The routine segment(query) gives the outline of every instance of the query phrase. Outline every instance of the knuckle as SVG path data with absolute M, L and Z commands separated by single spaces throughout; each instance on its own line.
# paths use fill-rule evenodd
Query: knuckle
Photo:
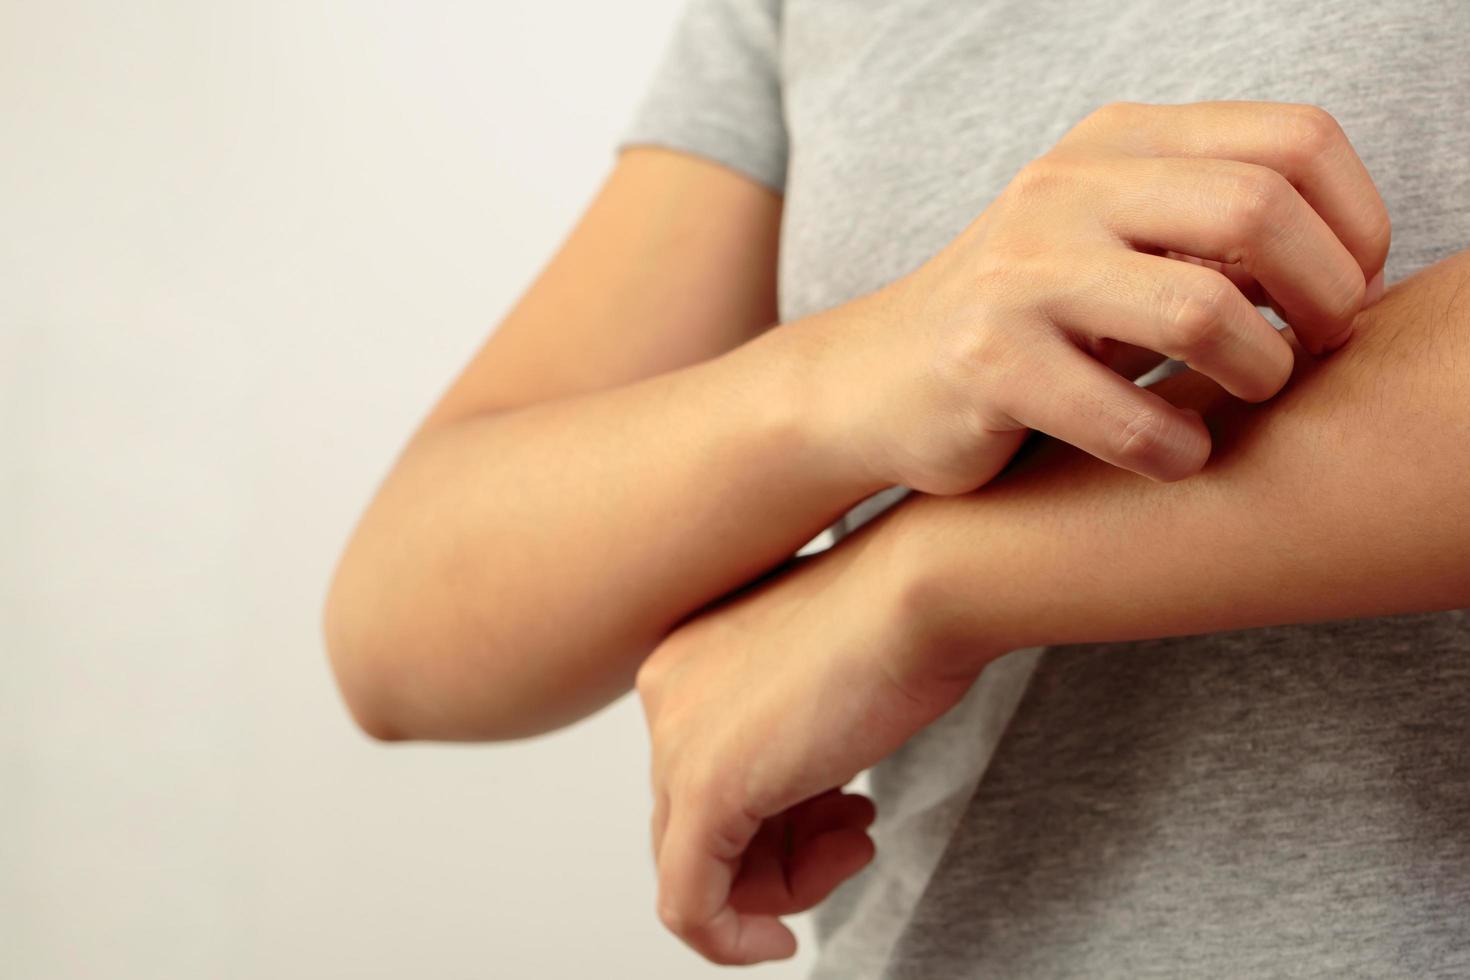
M 1285 134 L 1291 165 L 1298 172 L 1309 169 L 1322 159 L 1346 152 L 1352 153 L 1351 144 L 1340 122 L 1326 109 L 1313 104 L 1289 104 L 1283 107 L 1286 113 Z M 1379 265 L 1387 254 L 1391 239 L 1391 226 L 1388 214 L 1380 199 L 1375 196 L 1370 206 L 1371 212 L 1364 221 L 1362 231 L 1365 256 L 1370 265 Z
M 976 323 L 1006 322 L 1017 311 L 1028 307 L 1050 264 L 1055 263 L 1055 251 L 1046 243 L 1033 241 L 1028 233 L 1008 233 L 998 234 L 983 256 L 975 262 L 967 283 L 971 299 L 966 314 Z M 998 331 L 988 330 L 980 332 L 993 337 Z
M 1053 150 L 1032 160 L 1021 167 L 1008 187 L 1009 196 L 1028 200 L 1033 198 L 1054 196 L 1078 180 L 1081 165 L 1066 153 Z
M 1028 198 L 1055 185 L 1055 172 L 1051 162 L 1045 155 L 1030 161 L 1021 167 L 1017 172 L 1007 188 L 1008 197 Z
M 656 657 L 650 656 L 643 661 L 636 673 L 634 686 L 640 697 L 646 702 L 654 696 L 659 683 L 659 669 L 655 664 Z
M 688 936 L 694 927 L 689 913 L 671 899 L 661 898 L 657 905 L 657 914 L 660 922 L 667 930 L 676 935 L 682 937 Z
M 1247 166 L 1236 173 L 1229 180 L 1226 190 L 1227 229 L 1237 247 L 1244 247 L 1259 237 L 1262 233 L 1274 230 L 1280 218 L 1292 189 L 1289 183 L 1281 174 L 1264 167 Z
M 1113 101 L 1105 104 L 1092 111 L 1083 121 L 1083 125 L 1096 129 L 1124 129 L 1136 124 L 1138 115 L 1146 107 L 1139 103 L 1123 101 Z
M 634 680 L 634 688 L 646 709 L 652 710 L 661 702 L 668 683 L 669 670 L 666 658 L 660 655 L 660 651 L 656 650 L 653 654 L 647 656 L 637 669 Z
M 1116 458 L 1126 466 L 1141 464 L 1151 460 L 1162 446 L 1164 420 L 1157 412 L 1145 409 L 1138 412 L 1124 422 L 1115 432 L 1113 449 Z
M 1225 312 L 1230 292 L 1235 288 L 1226 277 L 1211 270 L 1201 269 L 1202 275 L 1192 276 L 1189 284 L 1177 287 L 1170 292 L 1165 318 L 1172 355 L 1184 360 L 1197 358 L 1206 353 L 1219 341 L 1225 322 Z
M 1370 261 L 1373 267 L 1381 267 L 1389 253 L 1392 235 L 1392 229 L 1390 217 L 1385 206 L 1379 200 L 1374 207 L 1374 212 L 1367 222 L 1365 237 Z
M 1307 104 L 1295 104 L 1287 107 L 1288 129 L 1287 135 L 1294 153 L 1299 160 L 1307 162 L 1346 143 L 1346 136 L 1336 119 L 1327 111 L 1319 106 Z
M 989 250 L 985 257 L 976 262 L 972 275 L 972 285 L 982 307 L 991 308 L 1004 303 L 1017 292 L 1022 280 L 1021 273 L 1009 247 L 997 247 Z

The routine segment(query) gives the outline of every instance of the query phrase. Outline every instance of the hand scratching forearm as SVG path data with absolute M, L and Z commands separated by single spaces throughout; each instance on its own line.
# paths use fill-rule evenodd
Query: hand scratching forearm
M 1136 639 L 1275 624 L 1459 607 L 1470 601 L 1470 373 L 1470 251 L 1452 257 L 1400 284 L 1359 318 L 1354 342 L 1325 363 L 1302 362 L 1298 377 L 1275 401 L 1256 407 L 1228 401 L 1198 376 L 1180 375 L 1160 387 L 1174 402 L 1202 408 L 1216 433 L 1216 452 L 1202 474 L 1177 484 L 1153 485 L 1055 444 L 1044 446 L 999 482 L 966 497 L 912 499 L 866 532 L 900 565 L 931 621 L 938 647 L 986 655 L 1032 644 Z

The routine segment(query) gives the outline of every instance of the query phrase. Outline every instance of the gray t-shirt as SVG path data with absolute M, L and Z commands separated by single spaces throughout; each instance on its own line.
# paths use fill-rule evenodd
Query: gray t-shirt
M 1017 652 L 991 666 L 960 706 L 871 772 L 880 856 L 820 909 L 817 978 L 1470 977 L 1470 614 L 1455 612 L 1232 632 L 1213 636 Z M 1341 120 L 1382 190 L 1395 224 L 1390 283 L 1470 244 L 1470 4 L 1449 0 L 1318 3 L 1053 0 L 692 0 L 623 143 L 664 145 L 712 158 L 784 193 L 779 296 L 783 322 L 847 301 L 912 270 L 960 232 L 1016 173 L 1094 108 L 1109 101 L 1177 102 L 1246 99 L 1319 103 Z M 850 515 L 838 533 L 894 499 L 892 493 Z

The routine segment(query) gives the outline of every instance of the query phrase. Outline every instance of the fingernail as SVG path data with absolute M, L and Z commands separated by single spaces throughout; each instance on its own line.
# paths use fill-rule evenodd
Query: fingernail
M 1192 408 L 1187 408 L 1183 410 L 1185 415 L 1190 416 L 1197 422 L 1201 430 L 1205 432 L 1208 438 L 1209 433 L 1209 429 L 1201 412 Z M 1209 449 L 1207 446 L 1206 453 L 1206 458 L 1208 458 Z
M 1174 449 L 1176 468 L 1162 478 L 1160 482 L 1171 482 L 1197 473 L 1207 463 L 1211 448 L 1211 442 L 1209 432 L 1200 412 L 1190 408 L 1182 409 L 1182 414 L 1193 419 L 1199 427 L 1197 431 L 1204 434 L 1202 447 L 1197 438 L 1181 435 Z
M 1326 342 L 1319 351 L 1317 357 L 1325 356 L 1335 351 L 1344 345 L 1350 338 L 1354 331 L 1354 326 L 1350 323 L 1343 331 Z
M 1364 306 L 1370 306 L 1377 302 L 1383 295 L 1386 290 L 1384 269 L 1380 269 L 1368 283 L 1365 291 Z

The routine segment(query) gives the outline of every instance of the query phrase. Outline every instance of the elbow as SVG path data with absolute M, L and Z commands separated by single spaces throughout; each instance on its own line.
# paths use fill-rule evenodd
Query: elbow
M 631 685 L 619 658 L 604 658 L 601 666 L 587 664 L 586 651 L 576 648 L 577 658 L 514 618 L 493 623 L 485 610 L 470 618 L 404 601 L 402 588 L 388 593 L 376 568 L 356 562 L 350 550 L 339 566 L 322 608 L 320 629 L 330 667 L 343 702 L 355 725 L 373 741 L 511 741 L 537 736 L 572 723 L 613 700 Z
M 373 740 L 380 743 L 392 743 L 406 740 L 407 736 L 400 733 L 396 728 L 389 724 L 383 715 L 374 713 L 360 702 L 347 696 L 347 706 L 351 717 L 359 730 Z
M 321 633 L 332 674 L 349 715 L 360 731 L 375 741 L 386 743 L 402 741 L 409 737 L 392 716 L 389 694 L 393 686 L 384 660 L 362 637 L 371 635 L 370 625 L 361 623 L 356 607 L 344 594 L 340 572 L 330 590 L 322 610 Z
M 592 710 L 551 683 L 546 691 L 525 671 L 511 669 L 515 661 L 477 651 L 477 656 L 451 642 L 442 647 L 456 651 L 452 654 L 434 654 L 439 645 L 425 639 L 423 629 L 394 624 L 381 603 L 353 592 L 339 572 L 323 606 L 321 632 L 331 670 L 351 721 L 369 738 L 384 743 L 420 740 L 443 741 L 509 741 L 535 736 L 563 726 Z M 417 643 L 402 640 L 407 635 L 419 637 Z
M 376 742 L 389 743 L 404 741 L 410 737 L 402 732 L 397 726 L 390 722 L 387 713 L 377 709 L 373 700 L 360 694 L 355 693 L 358 689 L 341 682 L 339 673 L 339 689 L 342 695 L 350 717 L 361 732 Z

